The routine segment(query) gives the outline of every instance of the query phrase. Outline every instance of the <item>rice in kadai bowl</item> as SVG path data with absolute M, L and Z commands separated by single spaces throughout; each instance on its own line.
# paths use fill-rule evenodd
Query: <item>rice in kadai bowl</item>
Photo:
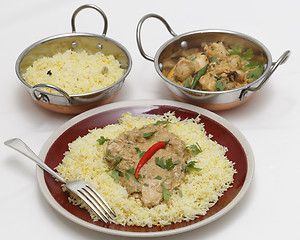
M 42 57 L 34 61 L 31 66 L 28 67 L 22 76 L 26 82 L 32 86 L 34 86 L 41 83 L 54 85 L 64 90 L 69 94 L 82 94 L 96 91 L 107 87 L 113 84 L 121 78 L 125 74 L 126 70 L 120 67 L 120 62 L 112 55 L 106 55 L 101 52 L 98 52 L 94 54 L 90 54 L 84 50 L 79 52 L 68 50 L 67 51 L 54 54 L 52 57 Z M 42 89 L 47 92 L 54 93 L 56 92 L 49 88 L 50 89 Z
M 119 120 L 118 124 L 113 124 L 90 130 L 88 134 L 78 138 L 70 144 L 62 162 L 55 168 L 61 176 L 68 180 L 82 179 L 88 182 L 105 198 L 117 215 L 116 224 L 135 226 L 162 226 L 177 222 L 193 220 L 199 216 L 204 215 L 232 185 L 236 171 L 233 163 L 225 156 L 227 149 L 211 139 L 212 136 L 207 135 L 203 125 L 199 123 L 200 118 L 182 120 L 169 112 L 163 115 L 145 116 L 136 117 L 128 113 L 123 115 Z M 74 204 L 87 209 L 94 221 L 100 220 L 92 210 L 76 196 L 70 193 L 69 201 Z

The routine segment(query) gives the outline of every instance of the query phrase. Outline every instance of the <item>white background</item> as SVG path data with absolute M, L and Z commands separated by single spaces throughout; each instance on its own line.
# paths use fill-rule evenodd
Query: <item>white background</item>
M 15 74 L 15 62 L 20 53 L 29 45 L 43 38 L 53 35 L 71 32 L 70 18 L 74 10 L 82 4 L 93 3 L 102 8 L 108 17 L 109 25 L 107 36 L 123 44 L 130 51 L 133 61 L 133 67 L 122 89 L 113 101 L 148 99 L 163 99 L 174 100 L 156 72 L 153 63 L 146 60 L 141 56 L 137 48 L 135 34 L 137 23 L 142 16 L 149 13 L 158 13 L 166 19 L 177 34 L 195 30 L 212 28 L 227 29 L 245 33 L 258 39 L 270 50 L 274 62 L 286 50 L 291 50 L 291 56 L 285 64 L 278 67 L 267 83 L 252 100 L 238 108 L 218 113 L 237 127 L 247 138 L 254 152 L 256 163 L 255 174 L 251 187 L 243 200 L 231 211 L 220 219 L 199 229 L 182 234 L 163 238 L 172 240 L 183 239 L 224 239 L 300 239 L 299 225 L 300 221 L 300 192 L 299 181 L 300 171 L 299 142 L 300 128 L 300 102 L 299 93 L 300 85 L 299 44 L 300 2 L 289 0 L 282 1 L 240 0 L 188 1 L 166 0 L 122 1 L 104 0 L 100 1 L 48 0 L 41 1 L 33 0 L 2 0 L 0 4 L 0 45 L 2 50 L 0 55 L 1 93 L 0 176 L 1 183 L 0 198 L 1 211 L 0 216 L 1 235 L 9 239 L 82 239 L 120 239 L 116 236 L 112 236 L 86 229 L 66 219 L 48 205 L 38 189 L 34 163 L 11 149 L 4 146 L 3 141 L 13 137 L 18 137 L 24 140 L 37 154 L 46 140 L 56 129 L 72 117 L 47 111 L 34 103 Z M 145 22 L 142 33 L 144 49 L 149 55 L 154 56 L 159 47 L 172 37 L 158 20 L 153 19 Z M 77 31 L 97 33 L 102 34 L 103 20 L 94 10 L 86 10 L 79 14 L 76 21 Z

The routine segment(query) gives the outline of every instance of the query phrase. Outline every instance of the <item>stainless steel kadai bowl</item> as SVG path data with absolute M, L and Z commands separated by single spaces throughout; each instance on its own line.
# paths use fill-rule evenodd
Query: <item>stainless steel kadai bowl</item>
M 108 21 L 104 12 L 98 7 L 94 5 L 87 4 L 80 7 L 74 11 L 71 20 L 72 33 L 62 34 L 43 39 L 33 44 L 24 50 L 18 58 L 16 64 L 16 72 L 18 77 L 24 85 L 26 89 L 34 100 L 39 104 L 45 108 L 57 112 L 71 114 L 76 114 L 100 105 L 110 102 L 113 97 L 121 88 L 132 67 L 132 60 L 130 55 L 126 48 L 116 41 L 107 37 L 106 36 L 108 25 Z M 31 66 L 34 61 L 41 57 L 50 57 L 59 52 L 64 52 L 70 49 L 76 51 L 86 50 L 90 55 L 100 51 L 106 55 L 112 54 L 120 63 L 121 67 L 126 70 L 124 75 L 115 83 L 105 88 L 92 92 L 81 94 L 69 94 L 56 86 L 41 83 L 34 86 L 32 86 L 25 81 L 22 76 L 28 67 Z M 102 15 L 104 22 L 104 28 L 101 36 L 100 35 L 89 33 L 77 33 L 75 27 L 75 18 L 80 11 L 87 8 L 90 8 L 96 10 Z M 59 93 L 48 93 L 42 89 L 49 88 L 54 90 Z
M 142 56 L 146 59 L 153 62 L 156 70 L 170 91 L 178 100 L 200 106 L 213 111 L 229 109 L 237 106 L 243 103 L 252 97 L 254 93 L 262 87 L 280 64 L 283 64 L 288 58 L 291 52 L 289 51 L 284 52 L 276 62 L 272 62 L 272 58 L 268 49 L 259 41 L 251 37 L 241 33 L 225 30 L 200 30 L 177 35 L 172 29 L 166 20 L 162 17 L 156 14 L 146 14 L 139 22 L 137 26 L 136 37 L 139 50 Z M 163 62 L 174 53 L 178 51 L 193 48 L 201 48 L 202 43 L 208 43 L 215 42 L 217 41 L 221 41 L 228 46 L 235 46 L 240 45 L 242 49 L 246 49 L 251 48 L 255 54 L 261 54 L 268 60 L 264 67 L 264 72 L 258 79 L 247 85 L 236 89 L 221 91 L 203 91 L 186 88 L 176 84 L 168 79 L 162 72 L 164 68 Z M 154 58 L 146 54 L 142 47 L 141 34 L 142 26 L 145 20 L 150 18 L 157 18 L 162 22 L 173 37 L 162 45 L 158 50 Z

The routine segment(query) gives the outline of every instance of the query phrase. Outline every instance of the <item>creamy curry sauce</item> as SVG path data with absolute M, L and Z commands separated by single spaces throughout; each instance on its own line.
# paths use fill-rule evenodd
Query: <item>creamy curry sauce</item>
M 151 207 L 156 205 L 163 201 L 163 192 L 164 188 L 170 191 L 178 191 L 178 188 L 185 178 L 185 169 L 186 163 L 189 157 L 189 153 L 184 142 L 168 131 L 165 124 L 157 124 L 159 125 L 150 124 L 139 129 L 135 128 L 130 131 L 126 131 L 118 136 L 116 139 L 109 140 L 106 151 L 106 159 L 111 171 L 115 171 L 118 176 L 117 178 L 121 185 L 125 187 L 130 195 L 140 199 L 144 206 Z M 139 175 L 139 179 L 137 180 L 134 175 L 134 171 L 143 153 L 147 151 L 151 146 L 160 141 L 168 141 L 166 147 L 158 150 L 146 163 L 141 169 Z M 159 166 L 154 159 L 158 158 L 164 161 L 171 158 L 172 162 L 175 163 L 173 169 L 165 169 Z

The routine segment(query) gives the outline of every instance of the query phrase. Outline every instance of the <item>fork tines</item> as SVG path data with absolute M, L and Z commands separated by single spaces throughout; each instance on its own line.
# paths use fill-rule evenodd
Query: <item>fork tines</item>
M 78 187 L 76 192 L 74 189 L 70 188 L 69 189 L 81 198 L 97 215 L 102 221 L 106 223 L 111 222 L 115 223 L 116 215 L 114 212 L 100 194 L 88 183 L 84 181 L 85 185 L 86 186 L 79 188 Z

